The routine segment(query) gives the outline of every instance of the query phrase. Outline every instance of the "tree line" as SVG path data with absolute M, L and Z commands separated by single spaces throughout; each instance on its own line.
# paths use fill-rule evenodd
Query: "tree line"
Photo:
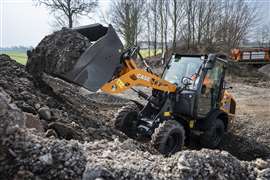
M 139 39 L 147 40 L 149 50 L 152 46 L 155 55 L 158 48 L 162 51 L 170 49 L 188 52 L 205 52 L 218 51 L 227 52 L 232 48 L 238 46 L 240 42 L 246 38 L 251 27 L 256 19 L 256 9 L 243 0 L 117 0 L 112 3 L 112 7 L 110 11 L 111 21 L 123 37 L 127 47 L 137 43 Z M 156 46 L 159 41 L 160 47 Z
M 155 56 L 159 50 L 166 51 L 170 49 L 187 52 L 206 52 L 217 51 L 228 52 L 231 48 L 236 47 L 247 37 L 249 31 L 256 19 L 256 8 L 249 5 L 247 1 L 243 0 L 114 0 L 110 2 L 110 8 L 105 15 L 108 23 L 112 24 L 121 36 L 125 43 L 126 48 L 136 44 L 141 41 L 147 42 L 147 46 L 150 54 L 150 49 L 154 51 Z M 98 8 L 98 0 L 33 0 L 41 4 L 47 5 L 56 16 L 57 21 L 64 26 L 65 22 L 70 27 L 72 27 L 77 17 L 87 14 Z

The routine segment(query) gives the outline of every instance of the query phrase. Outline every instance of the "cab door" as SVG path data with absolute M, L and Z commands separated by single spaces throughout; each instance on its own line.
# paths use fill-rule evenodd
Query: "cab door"
M 216 60 L 214 64 L 213 68 L 207 70 L 207 71 L 203 80 L 202 85 L 201 91 L 198 98 L 198 107 L 197 109 L 198 117 L 206 117 L 207 114 L 213 109 L 219 108 L 222 95 L 224 77 L 225 73 L 224 69 L 225 65 L 225 63 L 220 60 Z

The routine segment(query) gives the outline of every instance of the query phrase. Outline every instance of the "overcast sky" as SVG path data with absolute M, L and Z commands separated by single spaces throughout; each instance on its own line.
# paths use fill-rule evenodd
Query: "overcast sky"
M 46 35 L 51 33 L 53 30 L 52 26 L 53 18 L 54 17 L 50 17 L 49 12 L 46 8 L 42 7 L 37 7 L 33 4 L 32 0 L 0 0 L 0 47 L 4 47 L 21 45 L 28 46 L 36 46 L 39 41 Z M 266 23 L 270 24 L 270 0 L 246 0 L 261 7 L 261 15 L 263 16 Z M 110 0 L 99 0 L 99 9 L 97 10 L 97 14 L 100 14 L 100 12 L 104 12 L 109 8 L 110 4 Z M 97 22 L 100 22 L 99 15 L 92 18 L 94 19 L 84 18 L 80 21 L 81 25 L 89 24 Z
M 47 9 L 41 6 L 36 7 L 32 0 L 0 0 L 0 47 L 4 47 L 21 45 L 26 46 L 35 46 L 45 35 L 50 34 L 54 30 L 52 26 L 53 22 L 53 17 L 49 13 Z M 100 14 L 100 12 L 104 12 L 108 9 L 110 4 L 109 0 L 100 0 L 99 5 L 99 9 L 97 10 L 97 14 Z M 96 16 L 92 18 L 84 18 L 80 20 L 80 24 L 83 25 L 99 22 L 99 16 Z

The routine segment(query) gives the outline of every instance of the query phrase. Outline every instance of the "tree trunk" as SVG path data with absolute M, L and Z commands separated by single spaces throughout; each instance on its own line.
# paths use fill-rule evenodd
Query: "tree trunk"
M 164 35 L 165 47 L 165 51 L 168 51 L 168 21 L 169 7 L 169 1 L 165 1 L 165 19 L 164 23 L 165 21 L 164 26 L 165 24 L 164 31 Z
M 67 12 L 68 18 L 69 28 L 72 28 L 73 26 L 73 15 L 71 9 L 71 0 L 67 0 Z
M 151 48 L 150 50 L 151 47 L 151 43 L 150 40 L 151 42 L 150 35 L 151 37 L 150 30 L 150 20 L 149 13 L 147 13 L 147 30 L 148 38 L 147 36 L 148 42 L 148 56 L 149 58 L 151 54 L 150 53 Z
M 191 33 L 191 12 L 192 4 L 192 0 L 189 0 L 188 3 L 187 11 L 188 21 L 188 30 L 187 34 L 188 32 L 187 43 L 187 48 L 189 51 L 190 47 Z
M 73 21 L 72 16 L 68 16 L 69 28 L 72 28 L 73 26 Z
M 160 25 L 161 31 L 160 36 L 161 50 L 161 54 L 162 54 L 164 49 L 163 44 L 164 44 L 163 37 L 164 29 L 163 24 L 164 26 L 163 19 L 163 5 L 164 1 L 162 0 L 160 0 L 160 4 L 159 7 L 160 5 L 159 9 L 160 13 L 159 11 L 160 15 Z
M 154 54 L 156 57 L 157 53 L 157 0 L 154 0 Z
M 173 50 L 177 49 L 176 48 L 176 39 L 177 25 L 177 0 L 174 0 L 173 3 Z

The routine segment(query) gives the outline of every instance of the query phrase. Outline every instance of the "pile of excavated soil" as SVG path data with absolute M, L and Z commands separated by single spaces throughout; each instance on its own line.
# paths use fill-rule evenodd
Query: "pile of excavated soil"
M 27 71 L 33 75 L 38 77 L 44 72 L 51 74 L 58 75 L 60 76 L 71 70 L 81 55 L 91 44 L 87 38 L 76 31 L 69 29 L 63 28 L 63 29 L 45 37 L 38 45 L 38 46 L 28 53 L 28 61 L 26 67 Z
M 0 179 L 37 179 L 38 176 L 41 179 L 73 179 L 78 177 L 83 173 L 86 162 L 86 158 L 78 145 L 78 143 L 73 141 L 57 140 L 54 138 L 46 139 L 45 134 L 41 132 L 38 133 L 25 128 L 27 118 L 23 112 L 15 105 L 13 100 L 1 87 L 0 92 L 0 150 Z
M 160 155 L 153 155 L 146 151 L 146 152 L 135 142 L 131 140 L 120 142 L 117 138 L 113 141 L 103 140 L 82 143 L 72 140 L 68 141 L 45 137 L 44 133 L 40 133 L 24 128 L 25 117 L 22 111 L 14 104 L 12 104 L 12 98 L 1 88 L 0 93 L 0 141 L 1 145 L 0 158 L 0 179 L 78 179 L 93 180 L 98 178 L 114 180 L 123 179 L 223 179 L 268 179 L 270 176 L 270 162 L 259 159 L 251 162 L 240 161 L 228 153 L 223 151 L 214 150 L 186 151 L 179 152 L 167 158 Z
M 259 68 L 259 70 L 258 71 L 264 74 L 270 78 L 270 64 L 266 64 L 268 65 L 264 65 L 263 67 Z
M 263 69 L 265 70 L 259 70 L 264 68 L 264 66 L 259 69 L 257 66 L 251 65 L 247 65 L 234 63 L 229 61 L 228 66 L 226 73 L 226 80 L 230 82 L 237 83 L 241 83 L 246 84 L 252 86 L 265 88 L 269 88 L 270 86 L 270 79 L 267 75 L 267 68 Z
M 48 133 L 48 136 L 53 135 L 60 138 L 69 139 L 76 139 L 81 141 L 95 139 L 102 139 L 107 138 L 112 139 L 114 134 L 120 134 L 112 128 L 105 125 L 108 120 L 106 116 L 97 113 L 100 106 L 98 104 L 90 103 L 83 103 L 84 98 L 80 97 L 77 98 L 78 102 L 69 102 L 64 96 L 69 93 L 72 95 L 71 90 L 80 91 L 78 87 L 71 85 L 66 88 L 66 84 L 54 84 L 54 88 L 65 88 L 66 93 L 60 93 L 63 95 L 61 96 L 56 95 L 50 87 L 44 83 L 35 83 L 33 76 L 26 72 L 24 66 L 19 64 L 5 55 L 0 55 L 0 85 L 11 98 L 13 103 L 21 109 L 27 117 L 27 123 L 28 127 L 35 127 L 35 128 Z
M 268 80 L 268 78 L 263 73 L 258 70 L 258 67 L 257 67 L 253 65 L 242 64 L 238 64 L 234 62 L 229 61 L 227 69 L 227 74 L 232 76 L 235 77 L 249 78 L 250 77 L 259 77 L 263 80 Z

